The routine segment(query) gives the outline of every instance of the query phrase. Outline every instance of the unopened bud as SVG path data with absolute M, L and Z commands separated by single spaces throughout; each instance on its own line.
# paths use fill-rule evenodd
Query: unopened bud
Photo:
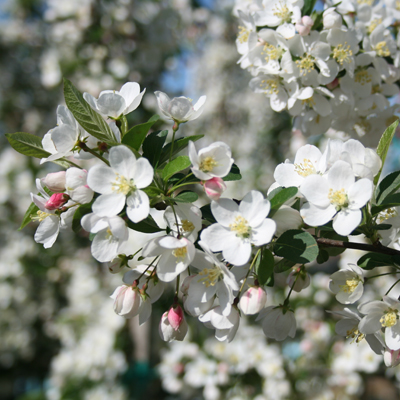
M 168 320 L 173 329 L 176 331 L 178 330 L 181 324 L 184 319 L 184 316 L 182 308 L 178 305 L 174 307 L 171 307 L 169 311 L 168 312 Z
M 386 366 L 389 367 L 394 367 L 400 364 L 400 350 L 397 350 L 385 349 L 384 354 L 384 361 Z
M 174 340 L 182 341 L 185 337 L 187 333 L 188 329 L 188 325 L 183 317 L 177 329 L 174 329 L 170 322 L 168 317 L 169 311 L 163 314 L 159 326 L 159 334 L 163 341 L 170 342 Z M 183 316 L 183 312 L 182 315 Z
M 342 24 L 342 18 L 340 14 L 336 13 L 334 8 L 328 8 L 323 14 L 323 24 L 325 29 L 341 28 Z
M 260 287 L 250 287 L 241 297 L 239 302 L 239 306 L 242 312 L 247 315 L 252 315 L 260 312 L 265 306 L 267 299 L 267 295 L 264 289 Z
M 223 180 L 224 179 L 217 177 L 213 178 L 203 182 L 204 189 L 206 194 L 210 199 L 215 201 L 219 200 L 219 199 L 221 195 L 226 189 L 226 185 Z
M 304 289 L 308 287 L 310 284 L 310 276 L 306 271 L 304 267 L 297 267 L 292 270 L 287 279 L 287 283 L 289 287 L 293 288 L 294 291 L 299 292 Z
M 312 25 L 313 27 L 314 22 L 311 17 L 307 16 L 303 16 L 300 21 L 298 21 L 295 25 L 295 27 L 300 36 L 307 36 L 310 32 Z
M 45 208 L 49 210 L 54 210 L 59 209 L 69 200 L 69 196 L 67 194 L 63 193 L 54 193 L 50 198 L 45 204 Z
M 46 175 L 46 177 L 41 179 L 42 183 L 51 191 L 57 193 L 62 192 L 65 190 L 66 178 L 66 171 L 59 171 L 61 172 L 50 173 Z

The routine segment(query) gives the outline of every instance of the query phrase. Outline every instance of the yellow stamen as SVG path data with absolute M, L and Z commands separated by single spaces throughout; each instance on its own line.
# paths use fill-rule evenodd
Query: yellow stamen
M 346 284 L 344 285 L 340 285 L 340 289 L 342 292 L 349 293 L 353 293 L 361 281 L 360 278 L 354 278 L 352 279 L 346 280 Z
M 251 229 L 249 225 L 247 220 L 241 216 L 237 216 L 234 221 L 234 223 L 229 225 L 229 226 L 231 230 L 232 231 L 236 232 L 236 236 L 238 236 L 244 238 L 248 238 L 250 235 Z
M 212 171 L 214 167 L 216 167 L 218 164 L 213 157 L 210 156 L 205 158 L 201 161 L 199 168 L 201 171 L 207 173 Z
M 355 82 L 362 84 L 360 85 L 366 85 L 364 84 L 369 83 L 372 81 L 372 77 L 370 75 L 367 70 L 361 70 L 356 73 L 354 78 Z
M 382 23 L 382 18 L 378 18 L 380 19 L 373 19 L 367 29 L 368 33 L 371 34 L 376 28 L 376 27 Z
M 303 57 L 296 61 L 296 64 L 298 68 L 299 68 L 302 75 L 305 75 L 313 70 L 314 70 L 315 60 L 315 58 L 308 54 L 307 55 Z
M 179 248 L 175 249 L 172 253 L 176 258 L 182 258 L 186 257 L 187 251 L 187 247 L 186 246 Z
M 377 44 L 375 47 L 376 52 L 378 56 L 385 57 L 391 56 L 390 55 L 390 51 L 387 45 L 386 41 L 382 41 L 378 43 Z
M 267 79 L 261 81 L 260 86 L 264 91 L 266 93 L 270 95 L 279 93 L 279 83 L 278 79 Z
M 347 207 L 348 203 L 348 198 L 346 193 L 344 189 L 343 188 L 339 190 L 333 191 L 332 187 L 331 189 L 329 189 L 328 197 L 331 203 L 331 204 L 335 205 L 337 209 L 339 209 L 344 206 L 345 207 Z
M 212 267 L 214 268 L 205 268 L 198 274 L 204 276 L 204 278 L 200 279 L 200 283 L 201 281 L 206 287 L 213 286 L 217 283 L 222 275 L 223 275 L 221 269 L 216 266 Z
M 286 4 L 282 1 L 280 1 L 278 5 L 277 3 L 275 7 L 273 10 L 273 15 L 274 15 L 279 18 L 284 22 L 290 22 L 291 20 L 291 16 L 292 12 L 291 12 Z
M 43 211 L 39 210 L 38 210 L 36 214 L 38 215 L 36 216 L 31 215 L 31 220 L 36 221 L 42 222 L 40 221 L 42 221 L 49 216 L 54 214 L 47 213 Z
M 378 215 L 378 222 L 381 223 L 390 218 L 395 217 L 399 214 L 398 213 L 394 208 L 388 208 L 388 209 L 381 211 Z
M 262 54 L 266 54 L 265 60 L 268 62 L 271 60 L 279 60 L 285 51 L 283 48 L 279 47 L 275 47 L 274 45 L 267 43 L 266 43 L 263 48 L 263 50 Z
M 356 342 L 357 344 L 365 338 L 365 335 L 360 332 L 359 331 L 356 326 L 354 328 L 346 332 L 347 334 L 346 338 L 350 338 L 354 339 L 350 342 L 352 343 Z
M 195 228 L 192 222 L 188 220 L 182 220 L 181 222 L 181 226 L 183 230 L 183 231 L 188 232 L 192 232 L 194 229 Z
M 132 191 L 134 191 L 136 188 L 133 182 L 133 180 L 129 180 L 125 177 L 117 173 L 116 174 L 116 181 L 112 183 L 112 191 L 126 195 Z
M 313 108 L 316 104 L 315 100 L 312 97 L 304 100 L 302 100 L 302 105 L 309 106 L 307 107 Z
M 299 175 L 303 177 L 306 177 L 312 174 L 315 174 L 316 172 L 315 168 L 311 160 L 307 159 L 303 159 L 303 161 L 302 162 L 298 164 L 294 164 L 295 168 L 295 172 Z
M 243 26 L 239 26 L 238 41 L 241 43 L 249 42 L 248 41 L 249 38 L 250 32 L 247 28 Z
M 390 309 L 389 308 L 381 318 L 380 321 L 382 327 L 389 327 L 387 328 L 394 326 L 397 322 L 397 310 Z
M 352 50 L 350 50 L 350 45 L 347 45 L 347 42 L 345 42 L 344 45 L 340 44 L 333 49 L 333 56 L 340 65 L 343 65 L 344 62 L 348 63 L 351 61 L 350 58 L 353 54 Z

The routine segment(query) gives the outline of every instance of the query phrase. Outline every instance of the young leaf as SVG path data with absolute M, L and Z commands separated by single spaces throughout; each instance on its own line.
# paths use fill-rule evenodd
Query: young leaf
M 386 176 L 379 184 L 376 189 L 375 193 L 376 205 L 380 205 L 385 202 L 386 198 L 391 195 L 399 189 L 400 185 L 400 171 L 396 171 Z
M 192 203 L 198 199 L 198 195 L 194 192 L 188 191 L 181 191 L 176 197 L 172 198 L 175 202 Z
M 229 173 L 224 177 L 223 178 L 224 181 L 234 181 L 242 179 L 239 168 L 238 167 L 236 164 L 233 164 Z
M 162 178 L 165 182 L 166 181 L 175 174 L 187 168 L 191 165 L 191 162 L 188 156 L 179 156 L 173 160 L 165 166 L 162 172 Z
M 36 205 L 32 202 L 28 208 L 23 218 L 23 220 L 20 227 L 19 226 L 18 230 L 21 230 L 27 225 L 31 222 L 31 215 L 35 215 L 39 209 Z
M 275 262 L 274 259 L 273 255 L 270 250 L 266 249 L 265 248 L 261 255 L 261 258 L 259 262 L 256 267 L 256 272 L 258 279 L 260 285 L 262 286 L 267 284 L 270 279 L 273 275 Z
M 299 189 L 295 187 L 291 187 L 285 188 L 279 187 L 275 189 L 274 189 L 267 197 L 270 202 L 271 206 L 271 210 L 268 217 L 272 217 L 277 210 L 287 201 L 293 198 L 297 194 L 298 190 Z
M 153 167 L 155 168 L 159 165 L 159 161 L 164 143 L 165 143 L 168 133 L 167 129 L 162 131 L 158 131 L 150 133 L 144 140 L 142 147 L 143 153 L 143 157 L 147 158 Z
M 139 150 L 142 144 L 146 137 L 149 130 L 159 118 L 159 115 L 155 115 L 150 118 L 148 122 L 134 126 L 125 134 L 122 140 L 122 143 L 127 145 L 135 149 L 135 150 Z
M 144 233 L 154 233 L 159 232 L 164 230 L 160 228 L 159 228 L 155 221 L 154 220 L 151 216 L 149 216 L 144 220 L 143 220 L 138 223 L 134 223 L 130 220 L 129 219 L 126 221 L 129 228 L 130 228 L 136 231 Z
M 178 153 L 186 147 L 187 147 L 189 141 L 193 141 L 194 142 L 205 136 L 203 135 L 193 135 L 195 136 L 191 136 L 175 140 L 174 146 L 173 149 L 172 156 L 176 155 Z M 171 143 L 168 143 L 163 149 L 160 157 L 159 164 L 160 165 L 161 165 L 168 160 L 169 160 L 171 147 Z
M 102 116 L 95 112 L 84 99 L 82 95 L 70 81 L 64 78 L 64 95 L 67 106 L 83 129 L 101 141 L 105 142 L 108 144 L 116 144 L 116 139 L 114 134 L 109 126 Z
M 389 126 L 385 131 L 382 136 L 379 142 L 377 149 L 377 153 L 381 159 L 382 161 L 382 165 L 380 170 L 374 179 L 374 184 L 376 185 L 378 183 L 385 161 L 391 142 L 396 131 L 396 129 L 399 123 L 399 120 L 397 120 Z
M 274 251 L 277 256 L 283 257 L 293 262 L 302 264 L 311 262 L 311 261 L 315 260 L 318 255 L 319 251 L 317 243 L 310 233 L 300 230 L 288 230 L 279 237 L 275 243 L 274 247 Z
M 380 205 L 374 206 L 372 206 L 371 211 L 371 215 L 375 215 L 384 210 L 390 208 L 400 206 L 400 193 L 396 193 L 388 196 L 384 198 Z
M 47 158 L 51 154 L 44 150 L 42 144 L 42 139 L 37 136 L 28 133 L 22 132 L 17 132 L 19 133 L 7 134 L 5 135 L 7 138 L 11 146 L 18 152 L 24 155 L 39 158 Z
M 276 273 L 281 273 L 286 271 L 293 267 L 293 266 L 297 263 L 290 260 L 284 258 L 275 264 L 274 271 Z

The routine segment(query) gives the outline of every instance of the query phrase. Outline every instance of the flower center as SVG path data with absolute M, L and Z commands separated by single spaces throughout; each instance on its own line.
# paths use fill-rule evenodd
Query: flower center
M 311 97 L 310 98 L 302 100 L 302 105 L 309 106 L 307 107 L 313 108 L 316 104 L 315 100 Z
M 399 214 L 398 213 L 394 208 L 389 208 L 385 210 L 380 212 L 378 215 L 378 219 L 379 223 L 381 223 L 390 218 L 395 217 Z
M 133 180 L 129 180 L 123 176 L 117 173 L 116 174 L 116 181 L 112 183 L 112 191 L 114 192 L 121 193 L 125 195 L 126 195 L 137 188 L 136 187 L 133 182 Z
M 367 29 L 368 33 L 371 34 L 376 28 L 376 27 L 382 23 L 382 18 L 377 18 L 372 20 Z
M 381 318 L 380 321 L 382 327 L 389 327 L 387 328 L 394 326 L 397 322 L 397 310 L 390 309 L 389 308 Z
M 375 47 L 375 48 L 377 55 L 382 57 L 386 57 L 390 56 L 390 51 L 385 40 L 380 42 L 379 41 Z
M 218 164 L 214 158 L 210 156 L 205 158 L 201 161 L 199 168 L 201 171 L 207 173 L 212 171 Z
M 312 162 L 308 159 L 303 159 L 303 161 L 302 162 L 298 164 L 294 164 L 295 168 L 295 172 L 299 175 L 303 177 L 306 177 L 312 174 L 315 174 L 316 172 L 315 168 Z
M 176 258 L 180 259 L 185 258 L 186 254 L 187 254 L 187 250 L 186 246 L 183 247 L 175 249 L 172 253 Z
M 267 79 L 261 81 L 260 86 L 265 92 L 266 93 L 270 95 L 279 93 L 279 84 L 278 79 Z
M 333 56 L 340 65 L 343 65 L 344 62 L 349 63 L 350 63 L 350 58 L 353 54 L 352 50 L 350 49 L 350 45 L 347 45 L 347 42 L 345 42 L 344 45 L 340 44 L 336 46 L 333 50 Z
M 400 0 L 396 0 L 395 5 L 396 10 L 400 11 Z
M 236 236 L 243 238 L 247 238 L 249 237 L 251 232 L 251 228 L 248 224 L 247 220 L 241 216 L 237 216 L 234 221 L 235 222 L 229 225 L 229 226 L 231 230 L 232 231 L 236 233 Z
M 340 290 L 346 293 L 353 293 L 359 284 L 360 280 L 359 278 L 354 278 L 352 279 L 346 280 L 346 284 L 344 285 L 340 285 Z
M 331 204 L 335 205 L 337 210 L 339 211 L 342 207 L 347 207 L 348 205 L 348 198 L 346 193 L 344 189 L 343 188 L 339 190 L 333 191 L 332 187 L 331 189 L 329 189 L 328 197 L 331 203 Z
M 362 84 L 360 85 L 366 85 L 364 84 L 369 83 L 373 80 L 372 79 L 370 75 L 367 70 L 361 70 L 356 73 L 354 78 L 355 82 Z
M 182 230 L 186 232 L 192 232 L 194 229 L 195 228 L 192 222 L 188 220 L 184 219 L 186 220 L 182 220 L 181 223 Z
M 291 12 L 286 4 L 282 1 L 280 1 L 280 2 L 276 4 L 273 10 L 273 15 L 281 19 L 283 23 L 284 22 L 290 22 L 291 18 Z
M 302 75 L 305 75 L 313 70 L 314 70 L 315 60 L 315 58 L 308 54 L 307 55 L 303 57 L 296 61 L 296 64 L 298 68 L 299 68 Z
M 357 3 L 360 4 L 366 4 L 370 6 L 373 4 L 374 0 L 357 0 Z
M 358 343 L 364 339 L 365 337 L 365 335 L 358 331 L 357 327 L 354 327 L 354 328 L 346 332 L 347 334 L 346 338 L 351 338 L 353 339 L 351 343 L 355 342 Z
M 38 209 L 37 214 L 36 212 L 37 216 L 33 216 L 32 214 L 31 218 L 33 221 L 37 221 L 41 222 L 42 221 L 49 216 L 54 214 L 47 213 L 43 211 L 39 210 Z
M 199 280 L 207 287 L 212 286 L 214 286 L 218 282 L 220 277 L 223 275 L 221 269 L 216 266 L 212 267 L 214 268 L 205 268 L 198 274 L 204 277 Z
M 279 60 L 284 52 L 285 50 L 279 46 L 277 47 L 271 44 L 267 43 L 264 46 L 262 54 L 266 54 L 265 60 L 268 62 L 271 60 Z
M 249 42 L 248 41 L 249 38 L 250 32 L 247 28 L 243 26 L 239 26 L 238 41 L 241 43 Z

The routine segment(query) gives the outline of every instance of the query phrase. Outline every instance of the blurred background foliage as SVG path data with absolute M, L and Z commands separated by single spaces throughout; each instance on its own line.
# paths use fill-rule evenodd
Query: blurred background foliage
M 56 125 L 56 107 L 63 103 L 62 78 L 67 77 L 81 90 L 97 96 L 101 90 L 120 88 L 127 81 L 137 81 L 147 91 L 140 108 L 128 116 L 130 124 L 142 123 L 157 111 L 154 90 L 166 91 L 170 96 L 186 95 L 195 99 L 207 94 L 207 106 L 201 118 L 181 128 L 179 134 L 206 134 L 202 146 L 221 139 L 230 145 L 236 162 L 241 168 L 243 180 L 230 186 L 228 195 L 240 198 L 250 189 L 266 191 L 273 180 L 272 174 L 276 164 L 293 155 L 304 140 L 297 132 L 291 133 L 291 119 L 285 114 L 274 114 L 269 108 L 267 99 L 251 92 L 248 86 L 248 76 L 236 64 L 238 57 L 234 43 L 238 23 L 232 12 L 233 0 L 192 0 L 1 0 L 0 5 L 0 131 L 0 221 L 2 228 L 0 234 L 0 400 L 10 400 L 195 399 L 341 399 L 372 398 L 389 400 L 397 397 L 397 370 L 386 373 L 379 359 L 369 352 L 362 356 L 346 347 L 334 334 L 333 322 L 328 320 L 324 310 L 334 303 L 327 289 L 327 274 L 314 275 L 313 286 L 298 298 L 300 334 L 296 339 L 283 345 L 283 356 L 275 345 L 268 346 L 265 338 L 253 326 L 245 326 L 231 347 L 208 339 L 211 332 L 191 321 L 191 340 L 166 349 L 158 336 L 157 327 L 161 315 L 171 304 L 172 292 L 155 308 L 150 322 L 139 328 L 136 319 L 128 322 L 114 314 L 109 296 L 120 283 L 122 277 L 109 274 L 106 266 L 97 264 L 91 257 L 87 235 L 62 234 L 52 248 L 46 251 L 32 240 L 36 226 L 28 225 L 22 232 L 17 229 L 30 202 L 29 192 L 34 192 L 34 179 L 59 168 L 49 164 L 39 165 L 38 160 L 30 160 L 16 153 L 8 145 L 3 133 L 23 131 L 42 136 Z M 385 396 L 366 397 L 366 393 L 376 393 L 369 386 L 371 372 L 385 383 Z M 276 304 L 284 295 L 284 289 L 268 294 Z M 286 277 L 277 277 L 283 289 Z

